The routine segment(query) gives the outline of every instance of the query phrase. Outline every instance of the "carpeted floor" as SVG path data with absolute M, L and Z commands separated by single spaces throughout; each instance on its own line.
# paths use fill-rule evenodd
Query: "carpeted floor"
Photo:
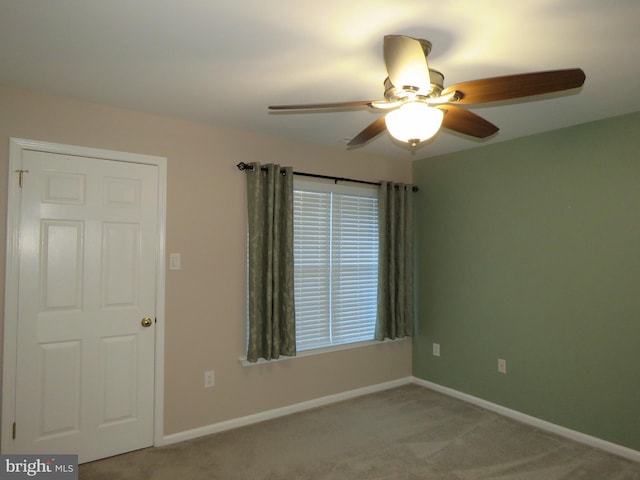
M 237 480 L 358 480 L 472 480 L 480 479 L 503 480 L 640 480 L 640 464 L 608 454 L 530 427 L 416 385 L 409 385 L 246 427 L 164 447 L 146 449 L 82 465 L 79 470 L 80 480 L 197 480 L 204 479 Z

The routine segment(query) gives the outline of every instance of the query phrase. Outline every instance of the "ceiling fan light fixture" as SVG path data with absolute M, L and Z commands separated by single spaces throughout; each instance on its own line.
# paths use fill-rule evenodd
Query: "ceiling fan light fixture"
M 388 113 L 385 118 L 386 128 L 393 137 L 402 142 L 408 143 L 414 147 L 419 143 L 433 137 L 438 131 L 442 124 L 444 113 L 442 110 L 431 107 L 423 102 L 410 102 L 403 105 L 399 108 Z
M 383 45 L 383 55 L 387 73 L 384 83 L 384 99 L 361 101 L 268 106 L 270 110 L 312 110 L 366 107 L 383 111 L 386 115 L 380 115 L 347 143 L 348 147 L 363 145 L 387 130 L 393 138 L 414 148 L 433 137 L 440 130 L 446 113 L 445 129 L 480 139 L 488 138 L 500 131 L 498 127 L 480 116 L 456 105 L 470 105 L 511 100 L 580 88 L 585 82 L 585 72 L 579 68 L 533 72 L 467 81 L 444 87 L 444 74 L 428 66 L 427 58 L 431 51 L 431 42 L 402 35 L 385 35 Z

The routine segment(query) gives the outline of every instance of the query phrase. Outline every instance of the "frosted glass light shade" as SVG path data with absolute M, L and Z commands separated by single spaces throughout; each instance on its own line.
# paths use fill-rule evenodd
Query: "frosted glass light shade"
M 406 142 L 415 147 L 418 143 L 433 137 L 441 127 L 444 114 L 442 110 L 431 107 L 424 103 L 420 102 L 411 102 L 403 105 L 399 108 L 388 113 L 385 118 L 386 127 L 390 134 L 399 141 Z

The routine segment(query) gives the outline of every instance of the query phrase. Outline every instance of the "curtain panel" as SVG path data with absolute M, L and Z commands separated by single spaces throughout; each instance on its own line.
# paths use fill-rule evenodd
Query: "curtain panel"
M 382 181 L 379 190 L 379 261 L 378 306 L 375 339 L 380 340 L 401 338 L 413 335 L 414 313 L 413 296 L 413 272 L 412 195 L 412 186 Z
M 261 358 L 268 360 L 277 359 L 281 355 L 292 356 L 296 354 L 295 339 L 294 281 L 293 258 L 293 171 L 291 167 L 281 167 L 275 164 L 261 165 L 257 162 L 249 165 L 254 168 L 245 170 L 247 189 L 248 223 L 248 312 L 249 328 L 247 358 L 248 362 L 255 362 Z

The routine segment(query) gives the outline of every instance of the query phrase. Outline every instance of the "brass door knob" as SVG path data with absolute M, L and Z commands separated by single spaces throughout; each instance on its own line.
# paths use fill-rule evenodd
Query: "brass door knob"
M 153 322 L 151 318 L 147 317 L 146 317 L 142 319 L 141 324 L 144 327 L 149 327 L 151 326 Z

